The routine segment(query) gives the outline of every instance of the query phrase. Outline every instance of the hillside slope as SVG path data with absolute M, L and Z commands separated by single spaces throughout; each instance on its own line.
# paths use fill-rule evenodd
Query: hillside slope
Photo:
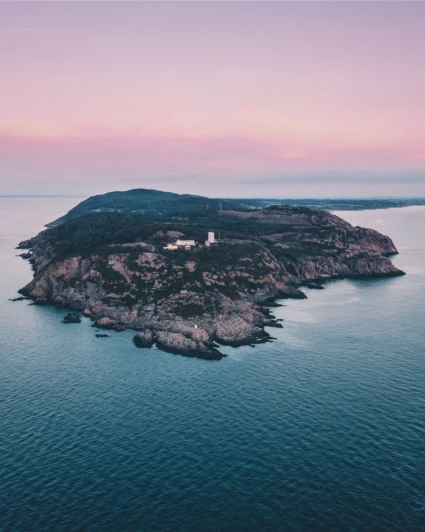
M 417 199 L 312 199 L 269 199 L 265 198 L 237 199 L 220 199 L 188 194 L 179 194 L 149 189 L 140 188 L 126 191 L 116 191 L 90 197 L 81 202 L 60 218 L 48 225 L 52 227 L 69 220 L 77 218 L 98 212 L 128 212 L 148 215 L 152 218 L 160 219 L 185 218 L 195 219 L 215 212 L 231 210 L 241 212 L 265 208 L 275 205 L 285 205 L 323 210 L 354 210 L 399 207 L 425 204 L 425 200 Z

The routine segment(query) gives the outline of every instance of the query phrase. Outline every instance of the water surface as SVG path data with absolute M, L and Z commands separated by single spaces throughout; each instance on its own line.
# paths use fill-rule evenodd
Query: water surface
M 0 408 L 0 531 L 60 531 L 219 530 L 425 530 L 425 363 L 424 340 L 425 257 L 425 208 L 339 213 L 351 223 L 375 228 L 391 236 L 401 253 L 393 261 L 409 275 L 399 278 L 364 281 L 345 280 L 329 283 L 324 291 L 307 290 L 308 300 L 285 301 L 275 316 L 285 319 L 283 330 L 270 330 L 277 339 L 273 344 L 224 350 L 230 355 L 219 363 L 175 356 L 155 350 L 136 349 L 131 342 L 132 332 L 112 333 L 110 337 L 97 339 L 88 319 L 79 325 L 64 325 L 60 321 L 65 312 L 7 300 L 32 277 L 28 263 L 16 256 L 15 246 L 80 201 L 69 198 L 1 198 L 0 203 Z

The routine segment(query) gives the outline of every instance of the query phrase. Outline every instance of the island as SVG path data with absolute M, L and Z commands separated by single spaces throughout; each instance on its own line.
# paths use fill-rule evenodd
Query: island
M 270 311 L 278 299 L 306 297 L 302 287 L 321 288 L 328 279 L 384 277 L 404 275 L 388 258 L 398 252 L 391 239 L 374 230 L 353 226 L 332 213 L 322 210 L 280 204 L 259 208 L 237 200 L 223 200 L 140 189 L 96 196 L 82 202 L 35 237 L 20 243 L 18 248 L 28 250 L 24 256 L 32 263 L 35 278 L 18 292 L 40 305 L 53 305 L 82 313 L 93 321 L 93 326 L 118 331 L 129 329 L 135 330 L 135 346 L 147 348 L 154 346 L 171 353 L 214 360 L 223 358 L 220 346 L 237 346 L 272 341 L 266 327 L 283 327 Z

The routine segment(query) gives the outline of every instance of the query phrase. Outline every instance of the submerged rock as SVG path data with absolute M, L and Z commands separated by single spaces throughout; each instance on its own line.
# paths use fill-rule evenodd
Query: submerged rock
M 22 258 L 27 260 L 31 258 L 32 257 L 32 253 L 30 252 L 25 252 L 19 255 Z
M 65 323 L 81 323 L 81 319 L 78 314 L 73 313 L 69 313 L 63 318 L 62 322 Z
M 324 288 L 325 287 L 321 285 L 316 283 L 310 282 L 306 282 L 308 283 L 304 283 L 304 287 L 305 286 L 310 289 L 323 290 Z
M 49 302 L 48 298 L 44 298 L 38 297 L 40 298 L 36 298 L 33 302 L 32 305 L 41 306 L 48 305 L 49 303 Z

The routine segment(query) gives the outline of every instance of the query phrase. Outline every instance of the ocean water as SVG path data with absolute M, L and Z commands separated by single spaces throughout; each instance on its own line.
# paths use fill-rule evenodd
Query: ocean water
M 408 274 L 400 278 L 360 281 L 345 280 L 329 283 L 323 291 L 307 291 L 308 301 L 287 301 L 274 313 L 285 320 L 283 330 L 271 330 L 277 341 L 252 348 L 224 349 L 230 356 L 216 363 L 134 348 L 130 331 L 98 339 L 88 319 L 77 325 L 61 324 L 63 311 L 7 301 L 32 277 L 28 263 L 16 256 L 15 246 L 77 203 L 78 199 L 1 199 L 0 204 L 0 531 L 116 531 L 387 530 L 396 531 L 425 530 L 425 208 L 340 213 L 353 224 L 376 228 L 392 237 L 401 253 L 393 261 Z

